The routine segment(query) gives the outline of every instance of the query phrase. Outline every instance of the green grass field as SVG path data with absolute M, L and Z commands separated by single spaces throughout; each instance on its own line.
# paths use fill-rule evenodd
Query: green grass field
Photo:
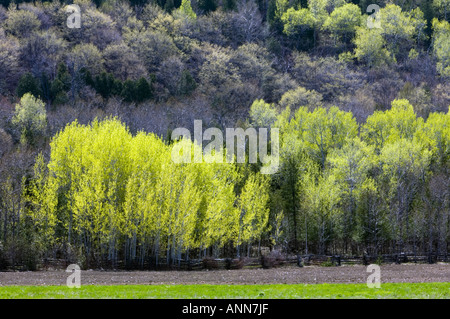
M 209 299 L 220 298 L 234 299 L 239 298 L 281 299 L 302 298 L 308 299 L 327 298 L 385 298 L 392 299 L 399 298 L 403 299 L 414 298 L 450 299 L 450 283 L 384 283 L 379 289 L 375 288 L 370 289 L 364 284 L 315 284 L 305 285 L 301 284 L 291 285 L 284 284 L 274 285 L 115 285 L 109 286 L 87 285 L 77 288 L 69 288 L 65 286 L 6 286 L 0 287 L 0 298 L 18 298 L 22 299 L 33 298 L 63 298 L 67 299 L 78 298 L 86 298 L 90 299 L 109 298 L 143 299 L 148 298 L 179 299 L 188 299 L 205 298 Z

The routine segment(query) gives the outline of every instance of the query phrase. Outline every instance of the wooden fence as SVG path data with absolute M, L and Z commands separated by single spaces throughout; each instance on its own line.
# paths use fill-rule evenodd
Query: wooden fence
M 405 263 L 423 263 L 450 262 L 450 255 L 431 255 L 425 256 L 406 253 L 400 254 L 386 254 L 374 256 L 352 256 L 330 255 L 291 255 L 279 254 L 275 256 L 270 255 L 258 257 L 245 257 L 240 259 L 222 258 L 218 259 L 214 258 L 194 259 L 186 260 L 184 259 L 172 261 L 168 266 L 165 260 L 160 260 L 157 268 L 152 260 L 146 261 L 143 267 L 135 266 L 127 266 L 121 263 L 111 268 L 122 269 L 134 269 L 187 270 L 198 270 L 207 269 L 211 270 L 218 269 L 230 269 L 269 268 L 288 265 L 307 266 L 325 266 L 366 265 L 376 263 L 394 263 L 398 264 Z M 39 269 L 64 269 L 68 264 L 64 259 L 46 259 Z

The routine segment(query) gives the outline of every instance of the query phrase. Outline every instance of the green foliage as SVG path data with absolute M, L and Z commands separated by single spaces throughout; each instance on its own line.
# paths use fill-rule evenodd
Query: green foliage
M 275 110 L 273 105 L 266 103 L 262 100 L 255 100 L 252 105 L 250 109 L 250 116 L 252 125 L 256 127 L 260 127 L 267 128 L 271 127 L 276 120 L 277 116 L 276 110 Z
M 229 11 L 236 10 L 237 8 L 236 0 L 224 0 L 223 5 L 223 7 L 224 9 Z
M 120 94 L 122 90 L 122 84 L 119 80 L 115 79 L 113 75 L 109 73 L 103 72 L 101 74 L 96 76 L 94 80 L 94 87 L 97 92 L 104 98 L 108 98 L 111 96 Z
M 274 242 L 285 251 L 329 252 L 331 244 L 336 251 L 359 254 L 364 249 L 375 253 L 405 246 L 442 252 L 447 241 L 449 140 L 448 88 L 450 28 L 446 18 L 446 1 L 421 1 L 391 1 L 379 11 L 380 28 L 368 29 L 356 3 L 365 11 L 369 1 L 348 3 L 342 0 L 221 2 L 225 10 L 214 10 L 219 2 L 160 1 L 150 4 L 134 0 L 137 11 L 121 1 L 97 1 L 101 8 L 86 0 L 77 0 L 83 11 L 82 29 L 63 28 L 67 15 L 61 2 L 29 3 L 0 10 L 0 133 L 2 145 L 0 175 L 0 224 L 7 225 L 4 233 L 11 245 L 17 240 L 24 247 L 35 240 L 25 256 L 62 247 L 68 257 L 76 255 L 87 262 L 97 259 L 123 260 L 128 265 L 161 255 L 174 261 L 183 254 L 218 255 L 238 246 L 243 249 L 260 240 L 262 246 Z M 49 132 L 56 132 L 75 117 L 84 122 L 113 113 L 123 118 L 133 131 L 143 128 L 170 133 L 174 126 L 184 126 L 192 116 L 205 115 L 210 126 L 238 126 L 280 128 L 280 169 L 268 181 L 249 172 L 259 165 L 191 167 L 170 163 L 168 152 L 179 146 L 194 147 L 187 142 L 154 146 L 163 157 L 156 159 L 158 165 L 139 175 L 133 163 L 151 162 L 149 154 L 126 161 L 118 169 L 115 147 L 130 155 L 126 148 L 146 148 L 148 141 L 133 147 L 137 137 L 130 137 L 111 124 L 111 141 L 105 131 L 80 126 L 72 132 L 82 149 L 68 143 L 53 165 L 70 165 L 59 178 L 51 177 L 39 158 L 35 174 L 31 173 L 32 161 L 26 155 L 41 151 L 46 140 L 42 101 L 35 99 L 36 111 L 26 113 L 30 121 L 20 120 L 10 107 L 14 92 L 22 99 L 28 93 L 54 106 L 48 114 Z M 256 197 L 267 199 L 261 185 L 268 191 L 270 212 L 255 202 Z M 73 148 L 79 151 L 72 162 L 60 159 Z M 73 185 L 65 179 L 71 174 L 82 176 Z M 273 234 L 261 227 L 267 215 Z M 21 131 L 26 147 L 15 145 Z M 130 106 L 151 100 L 143 109 Z M 12 231 L 19 234 L 23 226 L 23 238 L 11 237 Z M 97 147 L 112 155 L 90 152 Z M 90 138 L 88 134 L 102 136 L 102 140 Z
M 56 78 L 51 82 L 50 88 L 51 96 L 53 103 L 57 105 L 66 103 L 68 100 L 67 92 L 71 89 L 71 82 L 72 78 L 68 71 L 67 67 L 64 63 L 60 63 L 58 66 Z
M 214 11 L 217 9 L 217 5 L 215 0 L 199 0 L 198 3 L 198 7 L 206 14 L 210 12 Z
M 123 82 L 117 79 L 110 73 L 103 72 L 93 78 L 92 77 L 89 71 L 86 71 L 85 78 L 85 82 L 96 90 L 103 98 L 107 99 L 113 96 L 120 96 L 127 102 L 132 102 L 141 103 L 149 99 L 153 98 L 153 89 L 151 84 L 143 77 L 135 81 L 129 79 Z
M 281 19 L 284 24 L 284 33 L 290 36 L 297 36 L 308 30 L 314 28 L 315 20 L 309 9 L 302 8 L 296 11 L 294 8 L 289 8 L 281 17 Z
M 287 107 L 293 110 L 295 110 L 301 106 L 306 106 L 311 111 L 317 107 L 322 106 L 322 99 L 323 99 L 321 94 L 313 90 L 307 90 L 300 86 L 294 90 L 290 90 L 284 93 L 279 102 L 279 106 L 283 109 Z
M 20 99 L 23 96 L 27 93 L 29 93 L 36 97 L 41 97 L 42 93 L 39 80 L 34 77 L 31 73 L 25 73 L 20 79 L 17 88 L 17 95 Z
M 356 31 L 356 27 L 361 26 L 362 18 L 360 9 L 356 4 L 349 3 L 338 7 L 334 9 L 334 10 L 325 21 L 323 25 L 323 28 L 331 32 L 333 36 L 337 39 L 341 39 L 345 42 L 349 41 L 352 38 Z
M 189 0 L 182 0 L 181 4 L 179 8 L 180 12 L 182 13 L 188 18 L 192 20 L 196 20 L 197 16 L 195 12 L 193 10 L 191 6 L 191 1 Z
M 390 53 L 385 47 L 386 42 L 383 37 L 380 29 L 375 28 L 369 29 L 364 27 L 360 27 L 356 29 L 356 36 L 354 39 L 354 43 L 356 47 L 354 50 L 354 54 L 358 61 L 362 62 L 366 64 L 370 67 L 378 66 L 384 64 L 389 61 L 389 57 Z
M 12 123 L 17 126 L 22 133 L 22 139 L 27 142 L 33 142 L 34 138 L 38 135 L 43 134 L 45 130 L 47 122 L 47 116 L 44 102 L 43 102 L 29 93 L 27 93 L 21 98 L 20 103 L 16 104 L 14 116 L 12 120 Z
M 433 39 L 434 37 L 433 47 L 434 53 L 438 61 L 436 67 L 439 73 L 444 77 L 450 77 L 450 23 L 445 21 L 440 21 L 434 18 L 433 23 Z
M 246 181 L 240 195 L 235 193 L 235 186 L 242 177 L 233 164 L 218 164 L 206 162 L 199 164 L 177 164 L 172 161 L 173 152 L 178 146 L 196 147 L 189 141 L 183 140 L 170 146 L 165 145 L 157 136 L 140 132 L 134 138 L 118 120 L 106 120 L 102 122 L 96 121 L 89 126 L 83 126 L 75 122 L 56 135 L 51 144 L 52 149 L 47 176 L 42 183 L 38 173 L 36 179 L 41 186 L 39 194 L 42 205 L 37 216 L 51 214 L 50 220 L 55 220 L 64 227 L 59 239 L 75 245 L 81 238 L 88 237 L 88 241 L 81 246 L 85 252 L 87 260 L 92 262 L 91 250 L 103 254 L 119 249 L 121 243 L 154 247 L 156 259 L 162 250 L 166 249 L 166 258 L 172 260 L 187 249 L 217 245 L 221 246 L 231 241 L 240 244 L 260 237 L 268 220 L 268 179 L 258 174 L 251 174 Z M 136 258 L 131 254 L 125 258 Z M 142 257 L 149 252 L 144 251 Z
M 416 131 L 421 125 L 423 121 L 421 118 L 417 119 L 413 107 L 408 100 L 403 99 L 399 100 L 394 100 L 392 103 L 392 109 L 385 111 L 375 111 L 372 115 L 368 117 L 367 121 L 362 128 L 362 136 L 369 144 L 374 145 L 376 150 L 380 151 L 386 143 L 390 143 L 399 139 L 412 139 Z
M 153 97 L 153 91 L 150 83 L 143 77 L 136 81 L 136 93 L 135 102 L 140 103 Z
M 137 81 L 126 80 L 123 84 L 121 89 L 120 96 L 127 102 L 133 102 L 140 103 L 153 97 L 153 91 L 151 85 L 145 78 L 142 78 Z
M 393 54 L 394 60 L 396 55 L 399 55 L 401 48 L 410 45 L 414 37 L 418 35 L 418 33 L 422 34 L 425 26 L 425 22 L 423 19 L 423 14 L 419 8 L 416 9 L 410 13 L 404 12 L 402 10 L 399 6 L 393 4 L 389 4 L 378 11 L 379 18 L 379 22 L 381 26 L 381 33 L 386 41 L 387 49 Z
M 432 3 L 432 4 L 435 9 L 440 15 L 442 18 L 448 21 L 449 18 L 450 20 L 450 1 L 448 0 L 433 0 Z
M 327 261 L 321 263 L 320 266 L 323 267 L 333 267 L 334 265 L 334 264 L 331 259 L 332 258 L 328 258 Z
M 194 78 L 193 77 L 189 71 L 190 70 L 183 70 L 181 75 L 180 82 L 179 87 L 180 85 L 180 94 L 183 95 L 189 95 L 196 89 L 197 85 Z

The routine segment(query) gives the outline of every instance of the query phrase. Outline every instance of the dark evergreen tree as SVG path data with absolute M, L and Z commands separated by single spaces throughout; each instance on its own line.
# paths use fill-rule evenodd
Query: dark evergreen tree
M 59 63 L 57 70 L 57 74 L 55 78 L 51 83 L 50 89 L 51 95 L 51 99 L 53 102 L 53 104 L 62 104 L 68 102 L 68 97 L 67 93 L 71 87 L 71 77 L 68 71 L 67 66 L 63 63 Z
M 276 16 L 276 8 L 277 10 L 276 4 L 276 0 L 269 0 L 267 11 L 267 20 L 272 31 L 273 31 L 281 35 L 283 32 L 283 24 L 281 20 Z
M 24 94 L 29 93 L 30 93 L 36 97 L 38 97 L 42 96 L 42 92 L 40 88 L 40 84 L 39 82 L 31 73 L 27 72 L 20 78 L 17 88 L 17 94 L 20 99 Z
M 133 6 L 142 7 L 149 1 L 145 0 L 130 0 L 130 5 Z
M 153 92 L 151 84 L 143 77 L 142 76 L 135 84 L 135 90 L 136 94 L 134 100 L 138 103 L 140 103 L 153 97 Z
M 166 0 L 164 7 L 165 11 L 171 13 L 172 11 L 175 7 L 174 0 Z
M 217 5 L 215 1 L 216 0 L 199 0 L 198 3 L 199 8 L 206 14 L 217 9 Z
M 43 72 L 40 77 L 40 87 L 42 95 L 42 99 L 50 103 L 52 99 L 51 88 L 51 83 L 46 73 Z
M 131 80 L 126 80 L 123 84 L 121 93 L 121 97 L 123 98 L 125 102 L 132 102 L 134 99 L 136 95 L 136 89 L 135 82 Z
M 191 74 L 188 70 L 183 70 L 180 81 L 180 94 L 183 95 L 188 95 L 192 93 L 196 88 L 197 84 Z
M 81 76 L 83 80 L 86 85 L 90 86 L 95 89 L 95 82 L 93 77 L 89 70 L 82 68 L 82 70 L 80 72 Z
M 226 10 L 231 11 L 236 10 L 237 7 L 236 0 L 223 0 L 223 8 Z
M 103 72 L 101 74 L 95 77 L 94 86 L 95 90 L 101 95 L 105 98 L 108 98 L 115 95 L 120 95 L 122 90 L 122 83 L 118 80 L 114 78 L 114 77 L 111 73 Z

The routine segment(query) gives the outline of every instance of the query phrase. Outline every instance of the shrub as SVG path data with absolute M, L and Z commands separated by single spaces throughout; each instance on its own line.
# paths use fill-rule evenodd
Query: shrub
M 321 263 L 320 266 L 323 267 L 331 267 L 335 266 L 334 262 L 330 259 L 332 258 L 328 258 L 327 261 Z
M 383 263 L 383 257 L 382 256 L 378 256 L 375 262 L 375 264 L 380 265 Z

